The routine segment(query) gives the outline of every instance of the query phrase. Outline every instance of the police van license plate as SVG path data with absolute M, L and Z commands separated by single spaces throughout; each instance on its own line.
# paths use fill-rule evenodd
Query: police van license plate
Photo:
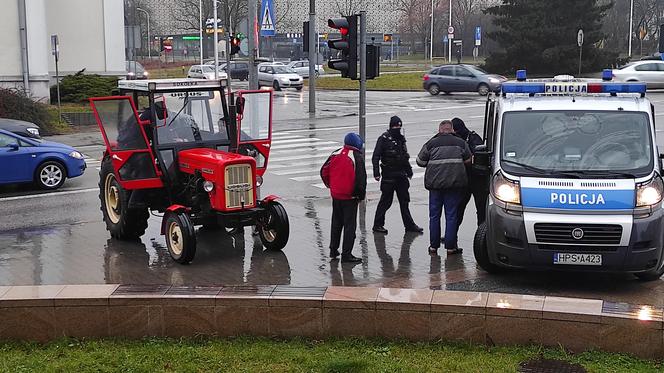
M 553 259 L 553 264 L 573 265 L 602 266 L 602 254 L 594 254 L 572 253 L 555 253 Z

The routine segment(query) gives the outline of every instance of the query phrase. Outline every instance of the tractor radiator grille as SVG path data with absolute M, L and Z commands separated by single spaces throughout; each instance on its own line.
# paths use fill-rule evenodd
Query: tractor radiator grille
M 255 201 L 253 189 L 254 178 L 252 174 L 252 170 L 251 165 L 245 164 L 227 166 L 225 170 L 225 186 L 226 208 L 250 208 L 255 206 Z

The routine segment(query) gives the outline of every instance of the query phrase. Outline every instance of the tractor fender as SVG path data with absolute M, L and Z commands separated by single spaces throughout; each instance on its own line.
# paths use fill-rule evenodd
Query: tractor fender
M 175 204 L 168 207 L 163 217 L 162 216 L 161 231 L 161 235 L 164 235 L 166 230 L 166 226 L 165 224 L 170 214 L 176 214 L 184 212 L 188 212 L 191 210 L 190 209 L 182 205 Z
M 272 202 L 277 200 L 281 198 L 275 195 L 269 195 L 265 197 L 260 201 L 259 200 L 259 205 L 262 207 L 267 205 Z

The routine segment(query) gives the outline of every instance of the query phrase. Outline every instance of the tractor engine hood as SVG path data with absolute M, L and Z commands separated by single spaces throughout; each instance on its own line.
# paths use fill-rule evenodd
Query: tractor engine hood
M 197 170 L 205 180 L 213 183 L 213 189 L 209 192 L 211 207 L 217 211 L 234 211 L 256 207 L 256 163 L 253 157 L 205 148 L 183 150 L 178 153 L 179 169 L 182 173 L 195 174 Z

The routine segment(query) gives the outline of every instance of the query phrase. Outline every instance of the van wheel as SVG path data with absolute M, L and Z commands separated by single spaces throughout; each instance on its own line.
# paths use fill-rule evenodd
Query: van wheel
M 474 237 L 473 248 L 475 258 L 478 265 L 484 270 L 489 273 L 499 273 L 503 269 L 495 265 L 490 262 L 488 254 L 487 239 L 487 227 L 486 223 L 482 223 L 478 228 L 476 232 Z
M 48 161 L 41 164 L 37 169 L 35 176 L 35 182 L 41 189 L 50 190 L 54 190 L 60 188 L 64 184 L 66 177 L 66 169 L 60 162 L 52 161 Z
M 651 281 L 658 280 L 663 274 L 664 276 L 664 265 L 658 270 L 651 271 L 640 273 L 636 273 L 635 275 L 639 280 L 644 281 Z
M 149 213 L 147 208 L 128 208 L 128 203 L 131 195 L 131 191 L 124 190 L 115 177 L 114 170 L 110 158 L 105 157 L 102 162 L 100 169 L 99 192 L 99 196 L 103 218 L 107 229 L 110 233 L 112 237 L 123 240 L 132 240 L 141 237 L 145 232 L 148 225 Z
M 188 264 L 193 260 L 196 252 L 196 239 L 194 226 L 187 214 L 183 213 L 168 213 L 165 217 L 164 228 L 165 239 L 169 253 L 173 260 L 181 264 Z
M 433 96 L 438 95 L 440 92 L 440 87 L 436 83 L 432 84 L 428 87 L 428 92 Z
M 490 90 L 489 86 L 483 83 L 478 86 L 478 91 L 479 95 L 484 96 L 488 95 L 488 94 Z
M 289 237 L 289 220 L 285 208 L 277 202 L 271 202 L 266 208 L 266 214 L 257 225 L 258 232 L 261 242 L 266 249 L 271 250 L 282 250 L 287 244 Z

